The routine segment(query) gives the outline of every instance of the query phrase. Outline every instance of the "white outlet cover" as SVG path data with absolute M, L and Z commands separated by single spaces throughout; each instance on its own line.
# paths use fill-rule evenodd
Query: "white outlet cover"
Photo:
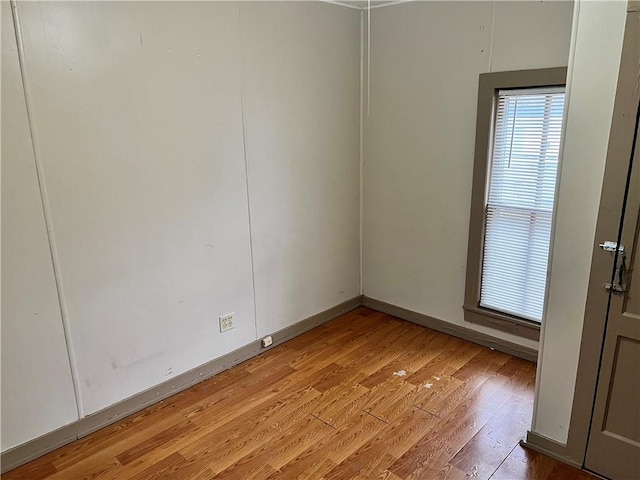
M 231 313 L 220 316 L 219 315 L 219 320 L 220 332 L 223 333 L 230 330 L 235 328 L 234 315 L 233 311 Z

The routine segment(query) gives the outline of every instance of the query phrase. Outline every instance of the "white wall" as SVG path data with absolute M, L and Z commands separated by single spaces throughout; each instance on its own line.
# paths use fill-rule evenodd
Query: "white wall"
M 359 293 L 358 202 L 359 11 L 319 3 L 94 3 L 19 3 L 37 154 L 42 161 L 62 282 L 84 414 L 89 414 Z M 364 294 L 461 325 L 478 75 L 482 72 L 567 65 L 572 9 L 571 2 L 497 2 L 417 2 L 372 10 L 371 115 L 365 118 L 364 213 Z M 3 1 L 2 85 L 2 451 L 77 419 L 61 320 L 7 4 Z M 589 3 L 577 41 L 569 114 L 577 119 L 567 135 L 535 431 L 562 441 L 571 403 L 586 284 L 585 229 L 594 229 L 598 192 L 582 203 L 585 182 L 599 192 L 617 62 L 623 9 Z M 218 334 L 217 316 L 232 311 L 236 312 L 236 330 Z M 535 348 L 538 344 L 479 326 L 466 326 Z
M 626 1 L 582 1 L 576 4 L 576 20 L 568 82 L 568 106 L 554 240 L 548 302 L 538 369 L 536 409 L 532 431 L 562 443 L 566 443 L 573 399 L 595 230 L 615 95 L 625 22 Z
M 241 4 L 222 2 L 99 2 L 23 3 L 18 4 L 24 37 L 27 83 L 30 93 L 36 148 L 43 165 L 60 268 L 61 288 L 66 304 L 84 414 L 90 414 L 279 329 L 359 294 L 358 209 L 358 180 L 358 150 L 359 12 L 329 4 Z M 25 348 L 19 357 L 3 364 L 3 389 L 12 399 L 2 405 L 2 417 L 17 419 L 13 435 L 3 431 L 3 450 L 74 419 L 75 406 L 67 391 L 59 414 L 36 433 L 26 427 L 23 394 L 11 395 L 5 383 L 5 370 L 24 383 L 23 373 L 38 366 Z M 3 303 L 3 348 L 20 337 L 35 343 L 41 333 L 5 313 Z M 218 315 L 235 312 L 236 330 L 218 333 Z M 5 257 L 5 239 L 23 234 L 3 219 L 3 261 Z M 3 215 L 5 197 L 4 182 L 15 182 L 3 148 Z M 23 302 L 50 298 L 22 285 Z M 23 263 L 3 264 L 3 275 L 13 279 Z M 50 318 L 53 333 L 61 331 L 59 314 Z M 69 378 L 67 366 L 52 364 L 60 377 Z M 16 45 L 3 41 L 3 53 Z M 41 212 L 27 214 L 42 223 Z M 34 172 L 29 171 L 27 180 L 34 186 Z M 3 282 L 3 298 L 8 294 L 7 282 Z M 4 330 L 15 323 L 16 331 Z
M 32 127 L 37 134 L 36 144 L 43 162 L 73 346 L 76 352 L 82 403 L 87 415 L 245 344 L 255 339 L 249 234 L 240 102 L 240 60 L 236 22 L 236 6 L 231 3 L 69 3 L 24 3 L 19 6 L 24 33 L 27 80 L 33 103 Z M 232 311 L 236 313 L 236 330 L 220 335 L 216 316 Z
M 1 396 L 1 445 L 2 450 L 52 430 L 77 419 L 72 380 L 65 342 L 45 224 L 28 126 L 9 2 L 2 2 L 1 111 L 2 138 L 1 199 L 2 231 L 1 240 L 2 274 Z
M 259 337 L 272 332 L 359 295 L 359 99 L 360 13 L 356 10 L 334 7 L 319 3 L 281 3 L 259 2 L 252 4 L 241 3 L 240 12 L 244 65 L 244 89 L 253 245 Z
M 463 321 L 463 304 L 474 149 L 478 75 L 484 72 L 563 66 L 567 65 L 573 4 L 569 2 L 414 2 L 372 10 L 370 111 L 365 120 L 364 209 L 364 295 L 531 347 L 537 347 L 536 342 Z

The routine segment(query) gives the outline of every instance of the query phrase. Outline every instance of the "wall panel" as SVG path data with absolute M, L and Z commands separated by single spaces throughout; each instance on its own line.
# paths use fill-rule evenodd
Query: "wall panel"
M 537 342 L 473 324 L 464 323 L 462 306 L 464 294 L 475 133 L 478 75 L 490 71 L 563 66 L 567 64 L 571 27 L 572 2 L 413 2 L 372 10 L 370 110 L 365 120 L 364 207 L 364 295 L 530 347 L 537 347 Z
M 240 6 L 240 22 L 242 34 L 247 145 L 258 324 L 258 335 L 262 336 L 351 298 L 359 294 L 359 43 L 360 15 L 358 11 L 318 2 L 242 2 Z
M 47 183 L 74 348 L 77 356 L 84 412 L 91 413 L 255 340 L 255 330 L 240 95 L 240 63 L 236 4 L 223 2 L 104 2 L 20 3 L 19 8 L 25 36 L 26 76 L 33 95 L 34 127 Z M 236 330 L 219 334 L 218 315 L 235 312 Z
M 1 276 L 1 377 L 2 381 L 1 398 L 1 450 L 5 450 L 76 420 L 77 413 L 72 381 L 46 228 L 28 122 L 19 64 L 16 40 L 9 3 L 2 2 L 1 103 L 2 144 L 1 151 L 1 215 L 2 219 L 1 250 L 2 263 Z

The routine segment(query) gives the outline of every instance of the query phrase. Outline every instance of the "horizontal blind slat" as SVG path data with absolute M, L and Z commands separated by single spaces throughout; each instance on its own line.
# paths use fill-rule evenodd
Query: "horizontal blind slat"
M 564 107 L 564 92 L 554 88 L 546 92 L 536 88 L 529 93 L 519 90 L 515 93 L 500 92 L 497 107 L 490 168 L 489 187 L 485 212 L 485 229 L 480 300 L 480 306 L 541 322 L 545 291 L 552 219 Z

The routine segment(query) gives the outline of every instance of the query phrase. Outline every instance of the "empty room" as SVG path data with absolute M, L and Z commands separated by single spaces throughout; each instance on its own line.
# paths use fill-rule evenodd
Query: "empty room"
M 495 479 L 640 479 L 640 289 L 638 249 L 640 234 L 640 155 L 636 149 L 640 111 L 640 3 L 626 0 L 477 1 L 51 1 L 1 0 L 1 334 L 0 463 L 3 480 L 150 479 Z

